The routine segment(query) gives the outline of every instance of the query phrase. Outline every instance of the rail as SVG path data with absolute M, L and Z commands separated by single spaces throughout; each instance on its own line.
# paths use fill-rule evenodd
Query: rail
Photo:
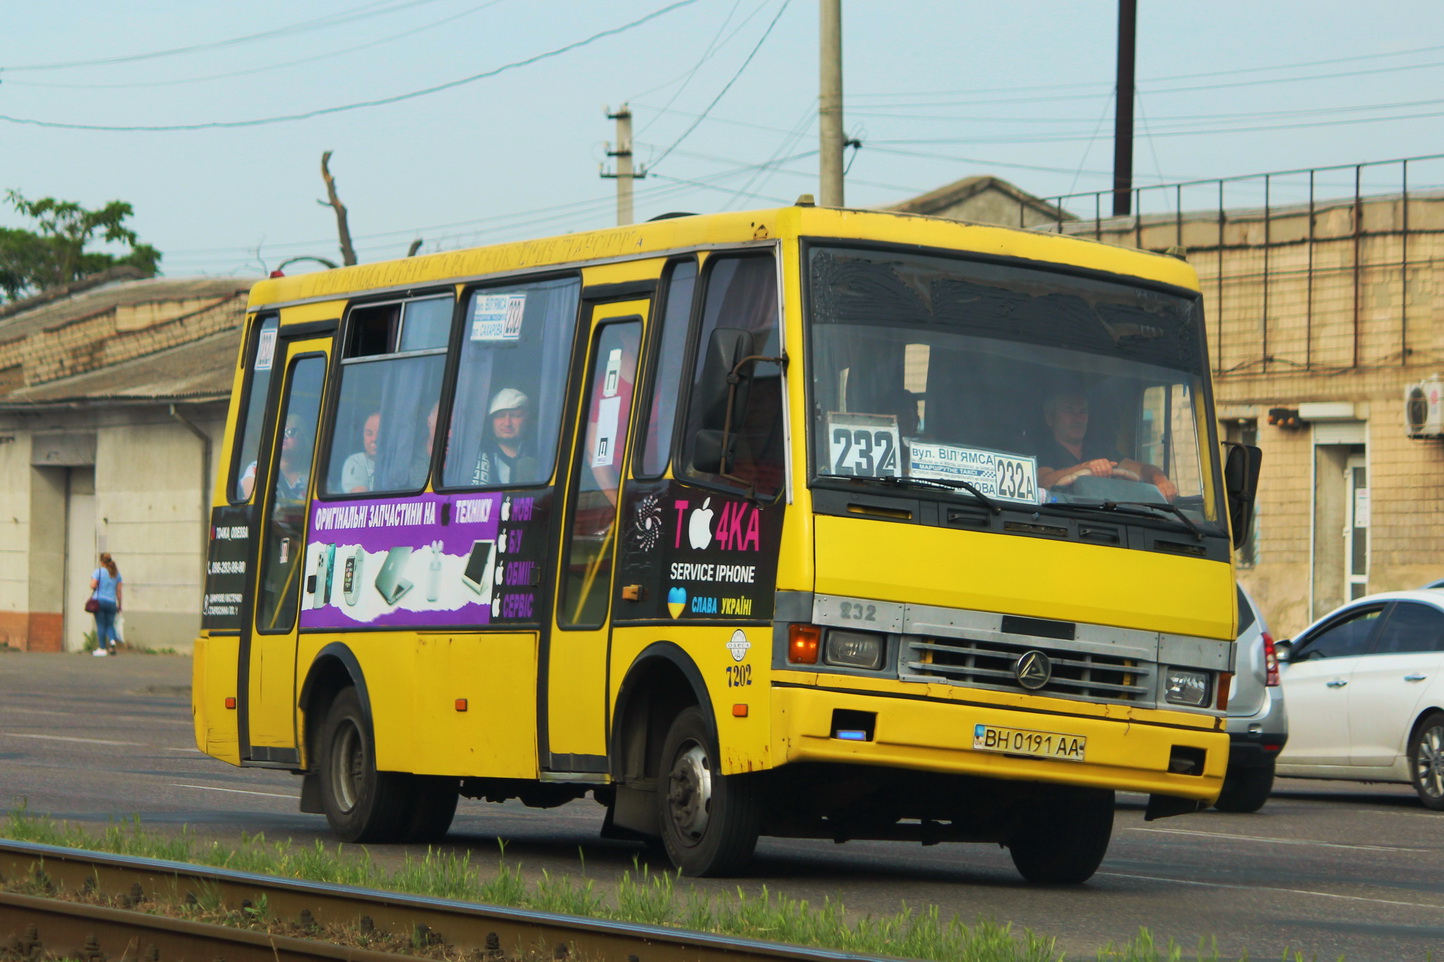
M 0 882 L 89 897 L 91 901 L 71 901 L 0 891 L 0 956 L 7 948 L 19 958 L 135 959 L 145 962 L 197 959 L 231 962 L 281 962 L 344 959 L 366 962 L 395 961 L 396 955 L 147 913 L 135 908 L 150 903 L 212 903 L 240 913 L 247 907 L 264 906 L 268 918 L 294 921 L 301 930 L 321 932 L 333 926 L 399 939 L 410 945 L 444 946 L 493 960 L 542 957 L 635 962 L 881 962 L 879 957 L 661 927 L 595 919 L 280 878 L 156 859 L 120 856 L 18 841 L 0 841 Z

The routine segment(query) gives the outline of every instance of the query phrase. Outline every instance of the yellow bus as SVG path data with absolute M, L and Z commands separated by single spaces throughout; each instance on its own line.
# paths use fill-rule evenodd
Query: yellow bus
M 1000 842 L 1029 881 L 1082 882 L 1096 870 L 1111 837 L 1115 790 L 1148 794 L 1148 818 L 1201 809 L 1218 795 L 1229 750 L 1224 724 L 1236 619 L 1230 545 L 1247 526 L 1257 450 L 1219 448 L 1197 278 L 1184 260 L 1058 236 L 891 213 L 817 208 L 806 198 L 781 210 L 662 218 L 645 224 L 260 281 L 252 290 L 213 510 L 203 621 L 194 656 L 194 733 L 202 751 L 236 765 L 286 769 L 301 776 L 301 811 L 323 813 L 340 838 L 356 841 L 428 840 L 447 833 L 460 796 L 548 808 L 590 795 L 605 808 L 604 835 L 660 843 L 684 874 L 743 873 L 759 836 Z

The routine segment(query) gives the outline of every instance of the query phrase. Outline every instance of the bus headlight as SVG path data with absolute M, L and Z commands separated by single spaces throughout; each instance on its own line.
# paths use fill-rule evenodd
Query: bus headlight
M 1208 704 L 1210 688 L 1208 672 L 1177 668 L 1168 668 L 1165 675 L 1164 697 L 1167 702 L 1194 707 L 1203 707 Z
M 827 665 L 873 670 L 881 668 L 885 647 L 886 635 L 832 629 L 827 632 L 824 660 Z

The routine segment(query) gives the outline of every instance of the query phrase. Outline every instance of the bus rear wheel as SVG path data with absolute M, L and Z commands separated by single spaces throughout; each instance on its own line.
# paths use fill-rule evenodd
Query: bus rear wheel
M 1081 789 L 1060 794 L 1035 807 L 1007 844 L 1015 867 L 1028 882 L 1038 884 L 1080 884 L 1096 872 L 1108 848 L 1114 819 L 1114 794 L 1112 790 Z
M 663 744 L 657 797 L 662 838 L 669 859 L 688 877 L 725 877 L 741 871 L 750 860 L 759 834 L 761 799 L 757 779 L 744 775 L 720 775 L 715 737 L 702 710 L 694 706 L 681 711 L 673 721 Z
M 409 823 L 411 792 L 405 775 L 377 772 L 371 724 L 354 688 L 346 688 L 333 701 L 322 726 L 318 757 L 323 806 L 330 828 L 346 842 L 381 842 L 402 840 L 411 828 Z

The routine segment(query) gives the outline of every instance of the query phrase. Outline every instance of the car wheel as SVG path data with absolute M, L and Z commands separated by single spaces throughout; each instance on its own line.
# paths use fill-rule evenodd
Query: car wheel
M 1007 844 L 1015 867 L 1028 882 L 1038 884 L 1076 884 L 1084 882 L 1094 874 L 1106 853 L 1111 837 L 1114 815 L 1114 793 L 1110 790 L 1087 789 L 1074 792 L 1062 792 L 1038 806 L 1023 822 Z
M 1435 711 L 1426 717 L 1411 739 L 1408 756 L 1413 785 L 1425 807 L 1437 811 L 1444 811 L 1444 712 Z
M 657 799 L 662 838 L 668 857 L 685 875 L 693 877 L 723 877 L 737 873 L 749 862 L 759 834 L 760 812 L 760 786 L 754 775 L 720 775 L 712 728 L 700 709 L 694 706 L 682 710 L 673 721 L 663 745 Z
M 1219 796 L 1214 805 L 1217 810 L 1232 813 L 1252 813 L 1262 808 L 1270 795 L 1275 776 L 1275 762 L 1271 759 L 1263 766 L 1238 769 L 1227 773 Z
M 380 842 L 402 840 L 408 830 L 409 804 L 413 795 L 403 775 L 376 772 L 371 723 L 354 688 L 347 688 L 337 695 L 327 714 L 321 730 L 320 750 L 318 754 L 323 807 L 331 829 L 346 842 Z

